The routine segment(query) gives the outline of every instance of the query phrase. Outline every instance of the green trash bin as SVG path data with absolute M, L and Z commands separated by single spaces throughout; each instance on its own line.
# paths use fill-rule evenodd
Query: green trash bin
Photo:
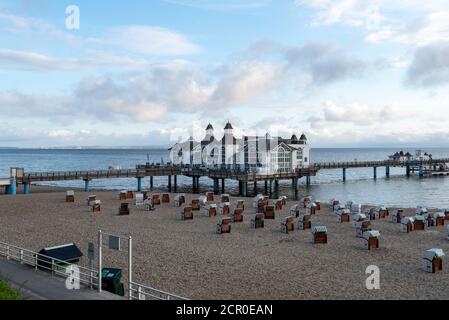
M 122 296 L 124 296 L 124 286 L 122 282 L 121 284 L 122 271 L 121 269 L 109 268 L 103 268 L 102 271 L 102 289 L 109 292 Z

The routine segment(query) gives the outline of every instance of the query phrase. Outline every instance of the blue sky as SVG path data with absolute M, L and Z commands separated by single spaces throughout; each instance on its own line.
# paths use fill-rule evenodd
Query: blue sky
M 236 134 L 269 132 L 285 136 L 305 132 L 313 146 L 324 147 L 379 146 L 449 146 L 449 130 L 445 119 L 449 114 L 447 106 L 449 77 L 449 4 L 442 0 L 428 2 L 392 0 L 253 0 L 239 1 L 235 0 L 69 1 L 32 0 L 0 1 L 0 125 L 4 128 L 0 145 L 22 147 L 167 145 L 193 134 L 199 140 L 208 121 L 215 125 L 217 136 L 228 120 L 234 124 Z M 66 27 L 66 7 L 74 4 L 80 9 L 80 30 L 71 30 Z

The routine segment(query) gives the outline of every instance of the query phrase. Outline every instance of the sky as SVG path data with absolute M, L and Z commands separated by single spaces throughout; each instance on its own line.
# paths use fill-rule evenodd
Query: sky
M 221 136 L 226 122 L 231 121 L 236 135 L 269 133 L 286 137 L 305 132 L 312 147 L 449 147 L 449 27 L 449 0 L 420 1 L 416 0 L 181 0 L 74 1 L 27 0 L 0 0 L 0 147 L 135 146 L 166 146 L 191 135 L 200 140 L 209 121 L 214 126 L 216 135 Z

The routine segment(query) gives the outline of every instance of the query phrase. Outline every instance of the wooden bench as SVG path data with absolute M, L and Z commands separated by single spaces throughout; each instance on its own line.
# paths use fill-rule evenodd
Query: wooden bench
M 230 233 L 231 231 L 231 219 L 230 217 L 226 217 L 222 216 L 224 217 L 219 217 L 217 222 L 216 233 L 219 234 Z
M 264 214 L 260 213 L 257 213 L 251 217 L 251 228 L 256 229 L 260 228 L 264 228 Z
M 184 220 L 193 220 L 193 210 L 192 206 L 188 206 L 184 207 L 181 213 L 181 219 Z
M 294 231 L 294 221 L 295 217 L 293 216 L 286 216 L 281 223 L 281 232 L 287 234 L 292 231 Z
M 129 208 L 129 204 L 127 203 L 121 203 L 121 205 L 119 209 L 119 215 L 121 216 L 125 215 L 129 215 L 130 213 Z

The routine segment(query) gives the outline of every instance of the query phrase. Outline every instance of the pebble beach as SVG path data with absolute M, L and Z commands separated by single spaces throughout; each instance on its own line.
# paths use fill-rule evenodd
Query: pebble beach
M 118 216 L 119 202 L 116 191 L 94 191 L 87 193 L 77 190 L 75 203 L 65 203 L 65 189 L 33 186 L 31 195 L 0 196 L 0 241 L 36 251 L 46 247 L 74 242 L 86 256 L 88 241 L 96 242 L 98 230 L 125 236 L 131 235 L 133 239 L 133 255 L 134 281 L 191 299 L 378 299 L 449 299 L 449 272 L 447 268 L 447 259 L 443 259 L 443 271 L 436 274 L 425 273 L 421 268 L 423 251 L 432 248 L 441 248 L 448 254 L 449 246 L 447 226 L 433 227 L 423 231 L 415 231 L 409 234 L 401 233 L 399 225 L 392 223 L 390 218 L 372 221 L 372 228 L 381 231 L 380 249 L 372 251 L 364 249 L 362 239 L 356 237 L 355 229 L 352 223 L 339 224 L 326 202 L 312 219 L 312 226 L 326 226 L 328 230 L 328 244 L 321 245 L 312 244 L 311 230 L 280 233 L 280 219 L 289 215 L 290 207 L 298 202 L 289 201 L 282 211 L 276 211 L 276 220 L 265 220 L 265 229 L 251 229 L 249 216 L 256 212 L 252 206 L 253 198 L 231 197 L 231 203 L 242 198 L 245 202 L 244 223 L 232 224 L 231 234 L 216 235 L 216 218 L 205 217 L 202 211 L 194 213 L 194 220 L 182 221 L 180 217 L 181 208 L 174 207 L 173 200 L 175 194 L 171 194 L 171 203 L 157 206 L 155 211 L 146 212 L 130 204 L 131 215 L 127 216 Z M 126 268 L 127 256 L 126 249 L 122 252 L 104 250 L 104 267 L 124 268 L 123 282 L 126 282 Z M 367 278 L 366 269 L 370 264 L 380 267 L 381 277 L 380 290 L 367 290 L 365 283 Z M 89 194 L 95 194 L 102 202 L 101 212 L 94 214 L 87 209 L 86 200 Z M 186 194 L 188 204 L 199 195 Z M 406 209 L 406 215 L 414 215 L 414 209 Z M 83 257 L 82 264 L 87 266 L 87 258 Z M 215 196 L 215 203 L 219 203 L 219 196 Z

